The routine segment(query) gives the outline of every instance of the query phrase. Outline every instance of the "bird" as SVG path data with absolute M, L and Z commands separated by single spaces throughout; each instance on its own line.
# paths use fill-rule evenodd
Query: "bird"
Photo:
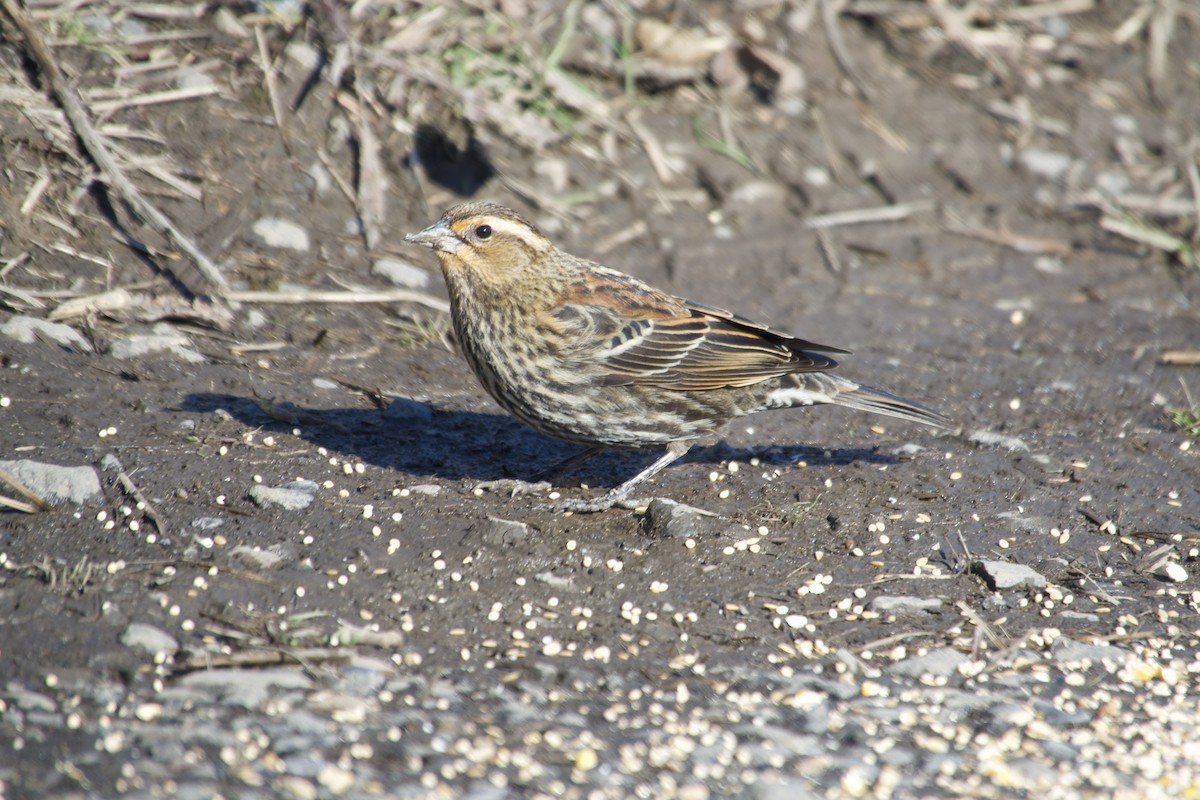
M 838 364 L 829 354 L 849 354 L 847 350 L 791 336 L 718 307 L 675 296 L 624 273 L 562 251 L 533 224 L 512 209 L 488 202 L 470 202 L 452 206 L 435 224 L 405 237 L 405 242 L 434 250 L 448 290 L 453 328 L 462 354 L 486 391 L 505 410 L 540 433 L 587 446 L 584 457 L 608 449 L 665 449 L 658 459 L 599 498 L 563 500 L 556 508 L 574 512 L 601 512 L 615 505 L 633 509 L 643 502 L 631 499 L 633 490 L 683 456 L 698 441 L 718 438 L 732 419 L 765 410 L 829 404 L 900 418 L 938 428 L 949 428 L 949 419 L 926 406 L 831 373 Z

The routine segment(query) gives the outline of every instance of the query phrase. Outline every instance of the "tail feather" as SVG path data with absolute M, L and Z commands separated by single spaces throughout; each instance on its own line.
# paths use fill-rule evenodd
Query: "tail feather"
M 950 429 L 953 424 L 949 418 L 923 405 L 877 388 L 859 384 L 849 380 L 823 373 L 801 373 L 790 376 L 795 382 L 794 386 L 786 385 L 773 392 L 769 400 L 771 406 L 782 407 L 802 405 L 833 404 L 871 413 L 895 417 L 943 429 Z

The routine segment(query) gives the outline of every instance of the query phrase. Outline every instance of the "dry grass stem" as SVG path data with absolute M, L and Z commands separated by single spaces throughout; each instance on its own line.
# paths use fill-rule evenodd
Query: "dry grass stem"
M 1162 352 L 1157 358 L 1158 364 L 1178 366 L 1200 366 L 1200 350 L 1171 350 Z
M 101 116 L 108 115 L 120 110 L 131 108 L 186 101 L 219 94 L 219 88 L 215 86 L 199 86 L 187 88 L 175 89 L 118 99 L 97 101 L 89 104 L 93 113 Z
M 350 304 L 365 304 L 405 302 L 415 303 L 445 313 L 450 312 L 448 303 L 434 296 L 405 289 L 384 289 L 378 290 L 344 291 L 308 290 L 276 291 L 234 290 L 226 292 L 225 298 L 232 302 L 275 304 L 341 303 Z
M 287 137 L 285 125 L 285 109 L 280 93 L 273 63 L 271 59 L 266 39 L 262 25 L 255 25 L 253 29 L 265 88 L 267 92 L 273 117 L 284 143 L 287 148 Z
M 858 209 L 831 213 L 810 217 L 805 223 L 805 227 L 811 230 L 824 229 L 851 225 L 870 224 L 901 221 L 916 214 L 934 210 L 935 204 L 931 201 L 916 201 L 874 208 Z
M 7 484 L 33 508 L 27 509 L 19 507 L 20 501 L 16 501 L 9 498 L 5 498 L 6 503 L 11 507 L 31 513 L 38 510 L 48 510 L 51 506 L 46 500 L 35 493 L 13 475 L 4 469 L 0 469 L 0 481 Z

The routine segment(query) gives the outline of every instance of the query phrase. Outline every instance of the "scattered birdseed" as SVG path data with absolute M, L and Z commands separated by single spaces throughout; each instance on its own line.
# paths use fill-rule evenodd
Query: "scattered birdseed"
M 11 398 L 8 396 L 0 396 L 0 408 L 9 408 L 11 405 Z

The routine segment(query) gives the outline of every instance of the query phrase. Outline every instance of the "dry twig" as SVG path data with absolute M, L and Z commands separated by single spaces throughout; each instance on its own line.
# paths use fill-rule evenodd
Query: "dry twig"
M 0 503 L 29 514 L 39 510 L 47 510 L 50 506 L 48 502 L 27 487 L 13 475 L 6 470 L 0 469 L 0 480 L 7 484 L 22 497 L 28 501 L 28 505 L 13 499 L 0 496 Z
M 812 230 L 850 225 L 885 222 L 893 222 L 903 220 L 917 213 L 928 211 L 934 209 L 934 203 L 930 201 L 918 201 L 907 203 L 901 203 L 876 208 L 858 209 L 832 213 L 811 217 L 805 222 L 805 227 Z
M 90 157 L 101 171 L 103 180 L 142 217 L 147 220 L 164 236 L 191 257 L 204 278 L 221 294 L 229 287 L 225 279 L 215 264 L 155 206 L 146 200 L 126 176 L 97 132 L 77 93 L 59 67 L 44 39 L 15 0 L 0 0 L 0 5 L 23 35 L 28 52 L 38 65 L 68 121 Z
M 165 537 L 169 534 L 167 527 L 156 509 L 133 482 L 129 475 L 123 469 L 118 472 L 118 479 L 124 489 L 136 502 L 147 518 L 151 520 L 161 537 Z
M 449 304 L 441 299 L 431 295 L 403 289 L 343 291 L 315 290 L 279 291 L 228 291 L 225 296 L 231 302 L 292 304 L 321 303 L 345 303 L 352 304 L 410 302 L 419 304 L 445 313 L 449 313 Z

